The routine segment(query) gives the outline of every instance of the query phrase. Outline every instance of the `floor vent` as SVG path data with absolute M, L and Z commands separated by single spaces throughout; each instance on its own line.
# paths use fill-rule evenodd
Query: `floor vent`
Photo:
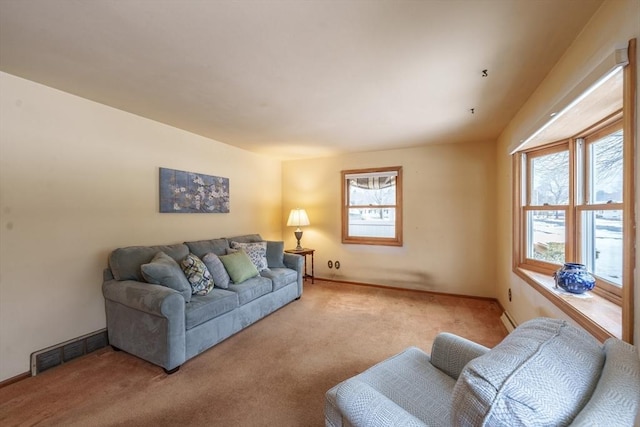
M 31 375 L 34 376 L 44 371 L 104 347 L 108 346 L 108 338 L 106 329 L 103 329 L 50 347 L 49 347 L 31 354 Z
M 510 315 L 505 311 L 501 316 L 500 319 L 509 333 L 510 333 L 515 329 L 517 325 L 516 324 L 512 319 Z

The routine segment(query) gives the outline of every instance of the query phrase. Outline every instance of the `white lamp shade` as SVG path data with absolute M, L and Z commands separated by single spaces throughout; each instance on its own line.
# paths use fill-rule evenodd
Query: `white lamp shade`
M 287 226 L 294 226 L 298 227 L 311 225 L 307 214 L 304 209 L 292 209 L 287 222 Z

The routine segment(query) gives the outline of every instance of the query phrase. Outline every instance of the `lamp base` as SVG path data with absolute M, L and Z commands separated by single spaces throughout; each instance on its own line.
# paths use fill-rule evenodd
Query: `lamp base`
M 295 231 L 294 234 L 297 240 L 297 245 L 295 249 L 297 250 L 301 250 L 303 249 L 300 243 L 303 233 L 300 229 L 299 229 Z

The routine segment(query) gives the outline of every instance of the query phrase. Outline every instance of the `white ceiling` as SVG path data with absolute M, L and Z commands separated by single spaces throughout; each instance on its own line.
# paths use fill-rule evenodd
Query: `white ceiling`
M 494 141 L 583 28 L 603 0 L 368 0 L 228 0 L 0 0 L 0 70 L 233 145 L 286 159 L 415 146 L 432 143 Z

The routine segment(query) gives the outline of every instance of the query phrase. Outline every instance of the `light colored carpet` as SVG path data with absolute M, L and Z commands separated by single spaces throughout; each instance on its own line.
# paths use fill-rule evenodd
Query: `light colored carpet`
M 442 331 L 455 333 L 490 347 L 500 342 L 506 333 L 499 319 L 500 311 L 498 304 L 492 301 L 317 281 L 314 285 L 306 283 L 303 297 L 184 364 L 176 374 L 166 375 L 162 369 L 125 353 L 106 348 L 40 374 L 0 389 L 0 424 L 4 426 L 20 425 L 59 426 L 105 426 L 124 425 L 147 426 L 191 425 L 242 426 L 324 426 L 324 393 L 337 383 L 410 346 L 417 346 L 429 352 L 435 335 Z

